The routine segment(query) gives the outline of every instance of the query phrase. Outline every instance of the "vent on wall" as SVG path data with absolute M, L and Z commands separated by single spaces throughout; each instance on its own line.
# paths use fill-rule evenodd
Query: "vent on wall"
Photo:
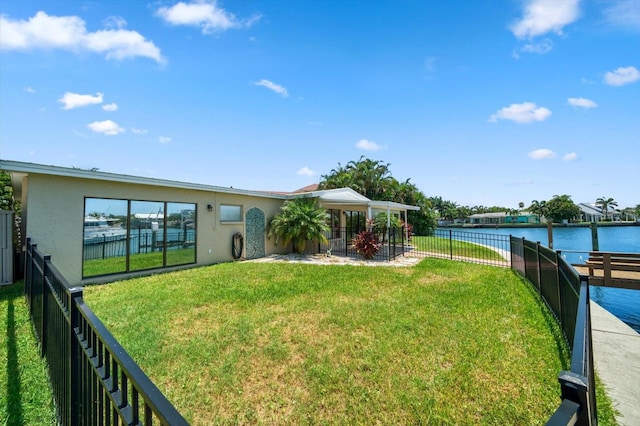
M 13 212 L 9 211 L 0 210 L 0 285 L 7 285 L 13 283 L 13 225 Z

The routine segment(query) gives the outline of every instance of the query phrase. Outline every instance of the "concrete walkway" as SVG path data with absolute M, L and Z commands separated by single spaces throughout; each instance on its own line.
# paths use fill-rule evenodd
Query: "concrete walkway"
M 592 338 L 595 369 L 605 388 L 608 396 L 612 399 L 614 407 L 620 414 L 615 418 L 621 426 L 640 426 L 640 334 L 628 326 L 595 302 L 591 301 Z

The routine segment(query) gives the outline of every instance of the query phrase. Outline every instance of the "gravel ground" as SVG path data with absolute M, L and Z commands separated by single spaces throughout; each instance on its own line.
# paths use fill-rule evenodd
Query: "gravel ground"
M 390 261 L 374 260 L 365 260 L 361 258 L 340 256 L 334 255 L 329 256 L 320 254 L 275 254 L 261 258 L 248 260 L 250 262 L 283 262 L 298 263 L 317 264 L 340 265 L 379 266 L 388 266 L 401 267 L 412 266 L 418 263 L 422 259 L 414 257 L 406 257 L 400 256 L 394 260 Z

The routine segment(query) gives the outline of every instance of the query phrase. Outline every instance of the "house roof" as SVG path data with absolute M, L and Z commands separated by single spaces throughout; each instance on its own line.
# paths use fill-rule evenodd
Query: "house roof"
M 480 213 L 471 215 L 470 218 L 498 218 L 507 216 L 507 212 L 491 212 L 489 213 Z
M 602 216 L 603 215 L 602 210 L 598 207 L 592 204 L 586 203 L 579 203 L 578 206 L 582 212 L 587 214 L 594 215 L 598 215 Z
M 388 201 L 378 201 L 370 200 L 361 194 L 350 188 L 341 188 L 337 189 L 333 189 L 317 191 L 313 191 L 299 194 L 300 195 L 305 195 L 309 197 L 317 197 L 322 203 L 329 204 L 344 204 L 357 205 L 365 207 L 370 207 L 378 209 L 407 210 L 420 210 L 419 207 Z
M 60 176 L 94 180 L 137 184 L 195 190 L 236 194 L 249 195 L 260 197 L 285 199 L 290 198 L 286 194 L 247 190 L 202 184 L 126 175 L 98 171 L 39 164 L 4 160 L 0 160 L 0 169 L 11 172 L 12 178 L 12 183 L 17 195 L 21 193 L 22 187 L 22 178 L 30 173 L 37 174 Z
M 292 193 L 285 193 L 245 190 L 240 189 L 160 179 L 110 173 L 98 171 L 13 161 L 0 160 L 0 169 L 10 172 L 14 189 L 17 197 L 21 197 L 22 185 L 22 178 L 30 174 L 38 174 L 60 176 L 94 180 L 137 184 L 195 190 L 227 193 L 260 197 L 282 199 L 291 199 L 303 196 L 319 198 L 322 203 L 337 204 L 349 204 L 382 209 L 405 210 L 419 210 L 419 207 L 384 201 L 372 201 L 350 188 L 344 188 L 318 191 L 300 192 L 306 188 L 313 189 L 318 187 L 311 185 Z

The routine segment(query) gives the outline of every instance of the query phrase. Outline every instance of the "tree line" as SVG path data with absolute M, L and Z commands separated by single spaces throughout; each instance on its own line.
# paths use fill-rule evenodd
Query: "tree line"
M 549 200 L 533 200 L 527 208 L 524 202 L 520 202 L 517 209 L 503 206 L 463 206 L 453 201 L 444 200 L 439 196 L 427 196 L 408 179 L 402 183 L 392 176 L 389 163 L 368 159 L 363 156 L 358 160 L 349 162 L 343 167 L 339 162 L 339 166 L 320 178 L 319 189 L 331 189 L 348 187 L 372 200 L 379 201 L 392 201 L 404 204 L 419 206 L 422 210 L 408 212 L 408 220 L 416 234 L 427 234 L 437 226 L 437 220 L 452 221 L 467 221 L 471 215 L 496 212 L 505 212 L 512 215 L 517 215 L 521 212 L 526 211 L 554 222 L 579 219 L 582 210 L 573 201 L 569 195 L 555 195 Z M 640 217 L 640 204 L 621 210 L 614 210 L 619 205 L 612 197 L 599 197 L 594 204 L 600 207 L 605 220 L 612 220 L 614 211 L 631 220 Z

